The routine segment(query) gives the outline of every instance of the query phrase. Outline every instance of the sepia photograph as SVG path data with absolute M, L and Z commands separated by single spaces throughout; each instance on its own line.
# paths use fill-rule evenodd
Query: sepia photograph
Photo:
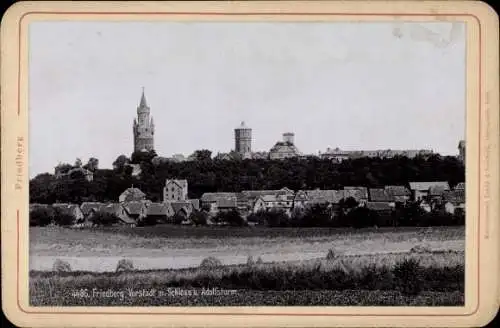
M 212 2 L 187 4 L 179 2 L 132 2 L 128 5 L 66 2 L 14 6 L 2 20 L 2 123 L 2 144 L 2 247 L 2 264 L 11 274 L 3 276 L 5 312 L 21 326 L 68 326 L 73 319 L 85 326 L 163 324 L 168 319 L 176 326 L 325 326 L 346 324 L 351 326 L 404 325 L 411 318 L 426 326 L 466 325 L 486 322 L 495 302 L 490 292 L 500 286 L 493 277 L 500 267 L 498 261 L 498 137 L 498 65 L 498 18 L 484 6 L 457 2 L 453 8 L 430 3 L 417 5 L 305 3 L 284 1 L 281 5 L 273 2 Z
M 383 305 L 464 306 L 465 198 L 465 36 L 464 23 L 306 22 L 34 22 L 29 25 L 30 196 L 30 303 L 37 306 L 122 305 L 148 306 L 159 305 L 259 305 Z

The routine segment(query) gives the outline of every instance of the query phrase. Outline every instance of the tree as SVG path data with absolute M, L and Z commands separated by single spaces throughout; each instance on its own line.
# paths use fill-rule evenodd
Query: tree
M 53 210 L 52 210 L 48 208 L 37 208 L 32 210 L 29 214 L 29 218 L 30 226 L 46 226 L 53 222 L 54 216 Z
M 377 221 L 378 215 L 376 212 L 365 207 L 357 207 L 350 211 L 348 215 L 349 220 L 351 223 L 352 227 L 357 228 L 373 227 Z
M 118 170 L 122 170 L 125 166 L 126 164 L 130 163 L 130 159 L 126 156 L 125 155 L 121 155 L 116 158 L 116 160 L 112 163 L 114 169 Z
M 101 226 L 110 226 L 115 224 L 119 222 L 121 220 L 114 214 L 105 212 L 97 211 L 92 217 L 92 221 L 94 225 Z
M 59 209 L 60 208 L 55 208 L 54 211 L 54 215 L 53 220 L 56 225 L 63 226 L 69 226 L 75 223 L 74 221 L 74 217 L 68 213 L 65 212 Z
M 328 205 L 324 204 L 316 204 L 306 209 L 305 214 L 301 222 L 301 226 L 310 227 L 323 227 L 330 226 L 332 217 L 332 212 Z
M 82 166 L 82 162 L 80 158 L 77 158 L 75 161 L 74 167 L 79 168 L 83 167 Z
M 289 225 L 289 223 L 290 219 L 286 213 L 283 209 L 274 209 L 274 208 L 269 210 L 264 213 L 266 222 L 269 227 L 285 227 Z
M 231 209 L 233 210 L 219 212 L 215 217 L 214 220 L 217 222 L 223 222 L 228 224 L 232 226 L 242 226 L 246 225 L 246 221 L 244 220 L 236 209 Z
M 157 156 L 156 151 L 152 150 L 148 151 L 136 151 L 132 153 L 130 162 L 133 164 L 141 164 L 145 163 L 152 164 L 152 159 Z
M 72 165 L 65 163 L 61 163 L 56 166 L 55 171 L 60 174 L 65 174 L 70 171 L 73 167 Z
M 91 157 L 86 165 L 84 165 L 84 168 L 92 172 L 96 172 L 94 171 L 98 170 L 99 160 L 97 158 Z
M 206 149 L 201 149 L 203 150 L 197 150 L 190 156 L 192 157 L 197 161 L 203 162 L 204 161 L 210 161 L 212 156 L 212 152 L 211 151 Z
M 208 215 L 206 212 L 198 210 L 194 210 L 191 214 L 190 218 L 192 222 L 196 225 L 206 226 L 207 225 Z

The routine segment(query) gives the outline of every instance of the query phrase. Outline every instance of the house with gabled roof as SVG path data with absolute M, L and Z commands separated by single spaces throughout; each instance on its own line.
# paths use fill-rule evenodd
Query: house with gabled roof
M 381 188 L 370 188 L 369 191 L 369 202 L 374 203 L 386 203 L 391 205 L 389 206 L 394 206 L 395 204 L 395 200 L 393 196 L 391 194 L 387 193 L 385 189 Z
M 130 218 L 132 218 L 137 222 L 141 221 L 143 219 L 147 216 L 147 204 L 150 204 L 143 201 L 127 201 L 129 202 L 124 202 L 121 204 Z
M 365 207 L 376 212 L 381 215 L 389 215 L 393 212 L 393 207 L 390 202 L 381 202 L 383 201 L 376 202 L 372 202 L 370 201 L 366 203 Z
M 395 202 L 401 203 L 405 203 L 411 199 L 411 192 L 407 187 L 400 185 L 390 185 L 384 187 L 385 192 L 392 197 Z
M 119 201 L 120 203 L 124 202 L 137 201 L 141 201 L 146 200 L 146 194 L 141 191 L 141 190 L 137 188 L 131 187 L 132 188 L 127 188 L 119 197 Z
M 304 190 L 300 190 L 295 193 L 295 194 L 293 202 L 293 207 L 296 208 L 304 208 L 307 206 L 309 198 L 307 192 Z
M 62 214 L 71 216 L 73 219 L 73 224 L 78 225 L 82 224 L 84 222 L 84 218 L 85 218 L 79 206 L 75 204 L 61 203 L 56 203 L 52 205 L 54 209 Z
M 183 217 L 185 222 L 190 217 L 194 210 L 193 205 L 191 202 L 187 201 L 167 201 L 166 204 L 168 206 L 172 209 L 172 213 L 174 213 L 173 217 L 178 216 Z
M 360 203 L 368 201 L 369 198 L 368 189 L 367 187 L 357 186 L 344 186 L 343 190 L 348 191 L 346 192 L 350 193 L 349 197 L 352 197 L 356 199 Z
M 260 196 L 271 195 L 275 195 L 284 201 L 287 199 L 293 198 L 295 195 L 294 191 L 286 187 L 276 190 L 247 190 L 241 191 L 239 197 L 240 199 L 239 204 L 242 204 L 243 201 L 246 201 L 248 206 L 253 208 L 255 203 Z
M 409 184 L 412 195 L 414 201 L 419 201 L 425 199 L 426 199 L 429 194 L 429 189 L 432 187 L 443 187 L 444 190 L 450 190 L 448 182 L 444 181 L 435 181 L 433 182 L 410 182 Z
M 439 203 L 442 199 L 444 193 L 450 190 L 449 187 L 438 185 L 436 186 L 431 186 L 429 189 L 428 193 L 427 200 L 432 203 L 435 202 Z
M 133 227 L 137 225 L 137 222 L 131 217 L 130 217 L 125 209 L 121 204 L 117 203 L 109 203 L 104 205 L 100 208 L 100 212 L 115 215 L 119 220 L 118 224 L 125 225 L 127 225 Z
M 343 188 L 344 192 L 344 197 L 345 199 L 349 198 L 353 198 L 354 199 L 360 204 L 364 204 L 368 201 L 369 197 L 368 192 L 368 188 L 366 187 L 346 186 Z
M 104 204 L 99 202 L 83 202 L 80 206 L 80 208 L 84 216 L 84 226 L 91 226 L 92 224 L 92 218 L 100 209 Z
M 229 208 L 237 209 L 237 194 L 233 192 L 216 192 L 214 193 L 204 193 L 201 197 L 200 201 L 201 203 L 201 207 L 211 214 L 215 214 L 220 210 L 218 209 L 226 210 Z
M 267 211 L 272 209 L 277 210 L 282 210 L 288 215 L 290 216 L 293 205 L 293 198 L 289 199 L 284 199 L 278 195 L 264 195 L 259 197 L 255 203 L 253 211 L 256 213 L 260 211 Z
M 165 203 L 152 203 L 147 206 L 147 211 L 146 216 L 147 218 L 156 221 L 154 222 L 164 223 L 169 222 L 169 218 L 173 217 L 175 213 L 173 211 L 172 207 L 170 206 Z
M 163 191 L 163 198 L 164 202 L 171 201 L 184 201 L 188 199 L 188 184 L 187 180 L 183 179 L 167 179 Z
M 456 209 L 460 209 L 464 211 L 465 211 L 465 190 L 453 190 L 451 191 L 445 191 L 442 196 L 443 198 L 444 205 L 445 211 L 451 214 L 455 214 Z

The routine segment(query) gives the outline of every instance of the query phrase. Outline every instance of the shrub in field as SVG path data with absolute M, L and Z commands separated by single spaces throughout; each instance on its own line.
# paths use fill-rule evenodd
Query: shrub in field
M 429 246 L 425 245 L 417 245 L 413 247 L 412 247 L 410 251 L 412 253 L 422 254 L 423 253 L 431 253 L 432 251 L 432 250 Z
M 31 210 L 29 214 L 30 226 L 46 226 L 50 224 L 53 220 L 54 214 L 53 210 L 52 210 L 48 208 L 37 208 L 32 210 Z
M 129 271 L 130 271 L 134 270 L 133 262 L 131 260 L 125 259 L 121 259 L 118 263 L 116 268 L 116 272 Z
M 335 253 L 333 249 L 329 249 L 329 250 L 326 256 L 326 259 L 330 261 L 336 259 L 337 255 Z
M 222 262 L 218 259 L 214 257 L 210 257 L 203 259 L 203 260 L 200 265 L 201 268 L 214 268 L 222 266 Z
M 53 271 L 60 272 L 69 272 L 71 271 L 71 267 L 69 263 L 65 261 L 58 259 L 56 259 L 53 265 Z
M 420 293 L 422 289 L 423 282 L 422 272 L 423 274 L 423 269 L 420 264 L 418 260 L 412 258 L 408 258 L 396 264 L 393 269 L 393 273 L 395 280 L 396 285 L 398 290 L 404 295 L 416 295 Z

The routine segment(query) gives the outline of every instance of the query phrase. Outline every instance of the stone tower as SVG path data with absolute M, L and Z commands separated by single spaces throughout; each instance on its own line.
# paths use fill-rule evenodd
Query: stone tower
M 290 132 L 286 132 L 284 133 L 283 134 L 283 142 L 291 144 L 294 144 L 294 133 Z
M 458 159 L 462 162 L 464 163 L 465 161 L 465 141 L 463 140 L 462 139 L 459 143 L 458 147 L 459 151 Z
M 143 87 L 142 94 L 139 106 L 137 108 L 137 118 L 135 118 L 133 123 L 134 143 L 134 151 L 150 151 L 154 149 L 154 124 L 153 119 L 150 115 L 150 109 L 147 104 Z
M 252 131 L 252 129 L 246 126 L 244 122 L 241 122 L 241 125 L 234 130 L 235 136 L 235 151 L 243 156 L 248 155 L 251 153 Z

